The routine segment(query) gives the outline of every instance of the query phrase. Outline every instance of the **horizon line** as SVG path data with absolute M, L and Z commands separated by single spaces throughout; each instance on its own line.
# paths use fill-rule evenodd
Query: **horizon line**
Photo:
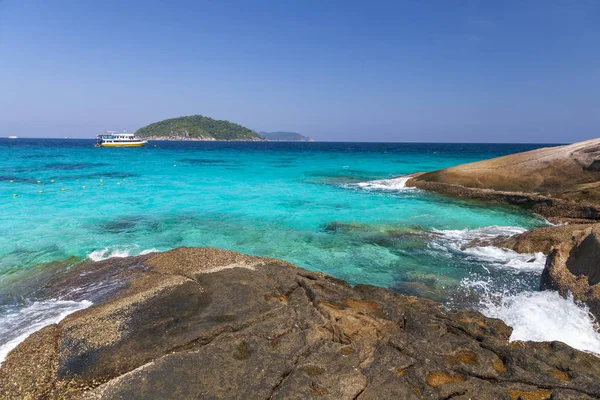
M 590 140 L 594 140 L 594 138 L 573 142 L 491 142 L 443 141 L 369 141 L 317 140 L 313 138 L 313 141 L 295 141 L 273 140 L 256 141 L 248 140 L 207 140 L 203 141 L 199 140 L 164 140 L 148 139 L 149 141 L 162 142 L 237 142 L 258 143 L 262 143 L 266 142 L 271 143 L 357 143 L 390 144 L 469 144 L 528 144 L 537 145 L 541 144 L 564 145 Z M 0 139 L 13 140 L 25 139 L 52 140 L 96 140 L 95 138 L 81 137 L 24 137 L 10 138 L 7 136 L 2 136 Z

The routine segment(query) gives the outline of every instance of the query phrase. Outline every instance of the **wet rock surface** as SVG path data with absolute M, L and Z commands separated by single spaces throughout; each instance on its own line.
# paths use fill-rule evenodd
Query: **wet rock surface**
M 570 243 L 589 232 L 592 227 L 592 224 L 571 224 L 569 225 L 551 226 L 536 228 L 526 232 L 506 238 L 500 237 L 492 240 L 482 241 L 476 241 L 470 244 L 469 247 L 478 246 L 493 246 L 510 249 L 520 253 L 535 253 L 540 252 L 548 255 L 551 251 L 553 247 L 565 243 Z
M 600 170 L 597 166 L 600 162 L 600 138 L 570 145 L 539 149 L 531 151 L 458 166 L 442 170 L 419 174 L 408 180 L 406 185 L 451 195 L 487 201 L 507 203 L 521 206 L 548 217 L 559 218 L 600 219 Z
M 600 321 L 600 224 L 596 224 L 584 230 L 574 232 L 571 239 L 553 248 L 547 260 L 541 279 L 541 289 L 557 290 L 564 297 L 572 295 L 575 300 L 583 302 L 589 307 L 591 313 Z
M 363 399 L 520 399 L 586 399 L 600 396 L 600 358 L 573 349 L 559 342 L 545 343 L 508 342 L 512 330 L 500 321 L 472 311 L 445 311 L 434 301 L 399 295 L 381 288 L 359 285 L 355 287 L 327 275 L 307 271 L 283 261 L 206 248 L 180 248 L 169 252 L 82 265 L 55 284 L 65 288 L 81 287 L 97 279 L 120 283 L 95 298 L 96 304 L 37 332 L 11 352 L 0 369 L 0 399 L 40 398 L 105 399 Z

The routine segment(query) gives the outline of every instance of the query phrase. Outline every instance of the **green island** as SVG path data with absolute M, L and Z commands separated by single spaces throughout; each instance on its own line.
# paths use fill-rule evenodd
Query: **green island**
M 287 132 L 280 131 L 276 132 L 259 132 L 260 136 L 270 141 L 309 141 L 311 142 L 315 140 L 310 137 L 302 135 L 298 133 L 294 132 Z
M 257 133 L 250 129 L 240 125 L 224 120 L 217 120 L 201 115 L 191 115 L 168 119 L 153 123 L 137 130 L 135 135 L 139 137 L 162 140 L 227 140 L 258 141 L 263 140 Z

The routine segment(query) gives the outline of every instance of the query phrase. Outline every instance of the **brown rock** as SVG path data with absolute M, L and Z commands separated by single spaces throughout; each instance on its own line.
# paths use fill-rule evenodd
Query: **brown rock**
M 596 167 L 600 162 L 600 138 L 570 145 L 539 149 L 478 162 L 466 164 L 442 170 L 418 174 L 408 181 L 407 185 L 457 196 L 473 198 L 481 200 L 501 202 L 523 206 L 548 217 L 600 219 L 600 170 Z
M 0 369 L 0 399 L 38 399 L 55 398 L 84 399 L 372 399 L 470 399 L 550 398 L 600 397 L 600 359 L 558 343 L 508 343 L 512 330 L 499 320 L 487 318 L 475 311 L 445 311 L 434 301 L 398 295 L 381 288 L 359 285 L 353 288 L 345 282 L 323 274 L 306 271 L 279 260 L 246 256 L 235 252 L 196 248 L 77 266 L 62 283 L 84 285 L 85 275 L 121 281 L 120 290 L 110 292 L 90 308 L 70 315 L 60 323 L 40 330 L 12 351 Z
M 600 282 L 600 225 L 598 225 L 596 230 L 595 229 L 572 248 L 566 263 L 567 268 L 575 275 L 583 275 L 587 276 L 589 285 L 592 286 Z
M 596 318 L 600 321 L 600 224 L 596 224 L 584 230 L 574 232 L 572 239 L 554 247 L 547 259 L 541 280 L 541 290 L 548 289 L 556 290 L 563 296 L 573 295 L 574 300 L 586 303 Z
M 586 234 L 591 228 L 591 224 L 573 224 L 569 225 L 550 226 L 537 228 L 531 230 L 508 238 L 503 238 L 486 243 L 489 245 L 511 249 L 519 253 L 532 253 L 541 252 L 548 255 L 553 247 L 566 242 L 570 242 L 579 236 Z

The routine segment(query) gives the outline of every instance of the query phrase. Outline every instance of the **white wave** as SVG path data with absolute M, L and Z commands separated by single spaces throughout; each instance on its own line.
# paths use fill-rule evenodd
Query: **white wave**
M 89 307 L 92 303 L 88 301 L 73 301 L 53 300 L 35 302 L 19 310 L 0 315 L 0 364 L 4 361 L 9 352 L 33 333 L 46 326 L 59 322 L 68 315 L 76 311 Z
M 541 252 L 535 253 L 526 253 L 524 254 L 518 253 L 512 250 L 499 248 L 491 246 L 487 246 L 483 247 L 476 247 L 465 249 L 463 252 L 473 257 L 490 263 L 495 266 L 517 270 L 542 271 L 544 268 L 546 260 L 546 256 Z
M 544 291 L 542 292 L 524 292 L 514 295 L 503 296 L 500 301 L 492 301 L 489 297 L 481 304 L 480 311 L 486 316 L 500 319 L 513 328 L 513 332 L 510 340 L 533 341 L 561 341 L 574 348 L 600 355 L 600 334 L 595 329 L 595 322 L 587 307 L 574 303 L 572 296 L 567 299 L 563 298 L 556 291 Z
M 452 230 L 439 230 L 433 229 L 433 232 L 443 236 L 460 245 L 463 245 L 470 242 L 475 239 L 493 239 L 499 237 L 509 237 L 526 232 L 525 228 L 513 226 L 496 226 L 492 226 L 474 229 Z
M 156 252 L 160 252 L 161 251 L 155 248 L 153 248 L 151 249 L 144 250 L 139 253 L 139 255 L 144 255 Z
M 375 180 L 358 183 L 354 185 L 365 190 L 378 190 L 393 191 L 410 190 L 414 190 L 414 188 L 406 187 L 406 182 L 412 177 L 408 176 L 402 176 L 404 177 L 399 177 L 387 179 Z
M 111 258 L 123 258 L 136 255 L 141 255 L 148 254 L 154 252 L 159 252 L 159 250 L 154 248 L 140 251 L 140 247 L 136 245 L 130 245 L 120 246 L 109 246 L 99 250 L 92 251 L 92 252 L 86 256 L 93 261 L 100 261 L 105 260 Z
M 470 258 L 474 261 L 478 261 L 499 268 L 505 268 L 514 270 L 533 271 L 539 271 L 543 270 L 545 264 L 546 258 L 543 253 L 518 253 L 512 250 L 499 248 L 491 246 L 483 246 L 465 247 L 475 240 L 489 240 L 501 237 L 508 237 L 525 232 L 526 230 L 520 227 L 508 226 L 492 226 L 477 229 L 451 230 L 432 230 L 438 237 L 429 244 L 433 247 L 446 252 L 449 258 L 458 253 Z

